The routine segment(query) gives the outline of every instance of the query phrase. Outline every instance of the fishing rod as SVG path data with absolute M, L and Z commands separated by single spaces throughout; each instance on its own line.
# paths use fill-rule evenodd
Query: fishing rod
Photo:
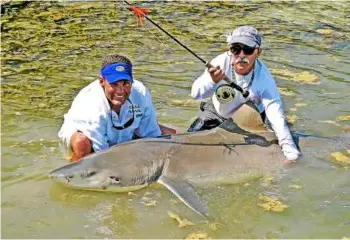
M 189 52 L 204 64 L 207 68 L 212 68 L 213 66 L 209 63 L 211 62 L 206 61 L 199 56 L 194 52 L 186 46 L 183 44 L 168 32 L 165 30 L 159 25 L 147 16 L 145 11 L 136 7 L 131 5 L 128 1 L 124 0 L 123 2 L 129 6 L 129 9 L 133 11 L 137 17 L 143 17 L 145 18 L 151 23 L 176 42 L 177 43 Z M 234 88 L 238 91 L 242 93 L 243 97 L 247 98 L 249 94 L 249 92 L 245 90 L 243 90 L 240 86 L 233 82 L 225 75 L 223 79 L 227 82 L 230 87 Z M 225 96 L 223 96 L 224 100 L 230 94 L 235 94 L 227 88 L 223 88 L 224 91 L 221 93 Z M 230 92 L 225 92 L 225 91 L 229 91 Z

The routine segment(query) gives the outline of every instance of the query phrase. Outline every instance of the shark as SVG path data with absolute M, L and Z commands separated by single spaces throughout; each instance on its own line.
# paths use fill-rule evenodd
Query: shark
M 164 186 L 190 208 L 204 217 L 208 217 L 208 207 L 197 192 L 198 186 L 212 184 L 223 184 L 241 182 L 248 179 L 260 177 L 264 175 L 277 173 L 284 167 L 283 162 L 284 157 L 275 135 L 273 132 L 266 131 L 259 115 L 254 114 L 250 116 L 243 113 L 250 107 L 245 106 L 237 112 L 240 114 L 232 117 L 216 128 L 204 131 L 163 136 L 159 138 L 145 138 L 134 140 L 113 146 L 105 150 L 88 155 L 81 160 L 58 168 L 49 173 L 49 177 L 69 187 L 87 190 L 125 192 L 134 191 L 145 187 L 153 183 L 157 183 Z M 346 147 L 336 139 L 308 136 L 301 137 L 294 135 L 296 142 L 302 153 L 302 159 L 306 159 L 311 155 L 322 158 L 326 155 L 326 146 Z M 247 125 L 248 119 L 254 119 Z

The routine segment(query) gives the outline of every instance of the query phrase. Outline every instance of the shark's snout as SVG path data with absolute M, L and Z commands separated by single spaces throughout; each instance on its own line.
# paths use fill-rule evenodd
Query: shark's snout
M 123 184 L 121 182 L 123 178 L 117 174 L 119 173 L 108 168 L 100 168 L 91 163 L 82 161 L 73 163 L 59 168 L 52 171 L 48 174 L 50 178 L 54 180 L 70 187 L 95 190 L 105 190 L 112 187 L 114 191 L 123 191 L 121 189 Z
M 76 165 L 77 165 L 76 163 L 72 163 L 59 168 L 52 171 L 48 174 L 50 178 L 55 179 L 66 178 L 70 178 L 68 179 L 74 178 L 75 175 L 78 170 Z
M 69 184 L 75 176 L 74 175 L 74 174 L 66 172 L 65 171 L 64 167 L 62 168 L 61 168 L 51 171 L 48 176 L 49 176 L 49 178 L 53 179 L 59 182 L 66 183 L 64 184 Z
M 49 178 L 53 179 L 59 182 L 66 183 L 64 184 L 69 184 L 74 177 L 74 175 L 67 175 L 60 173 L 58 173 L 54 171 L 53 171 L 49 173 Z

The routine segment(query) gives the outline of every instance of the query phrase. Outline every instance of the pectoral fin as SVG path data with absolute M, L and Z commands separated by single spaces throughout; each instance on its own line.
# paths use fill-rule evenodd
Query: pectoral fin
M 208 216 L 207 211 L 207 207 L 205 203 L 201 200 L 199 195 L 196 192 L 195 188 L 188 182 L 164 176 L 162 176 L 156 181 L 163 185 L 167 188 L 183 202 L 189 207 L 201 215 L 205 217 L 207 217 Z

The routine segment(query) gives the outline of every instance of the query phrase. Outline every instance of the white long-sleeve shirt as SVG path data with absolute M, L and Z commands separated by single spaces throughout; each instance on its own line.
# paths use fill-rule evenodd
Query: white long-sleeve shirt
M 225 118 L 229 117 L 243 104 L 249 100 L 252 100 L 257 106 L 260 112 L 264 110 L 279 141 L 280 146 L 284 149 L 288 149 L 295 153 L 299 154 L 291 135 L 286 119 L 281 98 L 280 97 L 275 81 L 267 67 L 260 61 L 256 59 L 254 70 L 246 76 L 242 76 L 235 73 L 232 64 L 232 57 L 226 52 L 214 58 L 210 63 L 214 66 L 219 66 L 230 79 L 235 79 L 236 84 L 244 89 L 249 91 L 249 96 L 246 100 L 235 88 L 235 97 L 232 102 L 224 104 L 219 102 L 216 96 L 215 91 L 219 85 L 225 84 L 227 83 L 223 80 L 217 83 L 213 81 L 207 69 L 204 72 L 200 77 L 196 79 L 192 86 L 191 92 L 191 96 L 196 99 L 212 98 L 213 104 L 218 114 Z
M 81 90 L 75 98 L 68 112 L 64 116 L 64 122 L 58 134 L 58 135 L 70 148 L 70 138 L 75 132 L 80 131 L 92 141 L 93 148 L 95 152 L 105 149 L 116 144 L 131 140 L 134 134 L 140 137 L 156 137 L 161 135 L 150 93 L 140 81 L 134 80 L 129 98 L 130 102 L 126 101 L 122 106 L 119 114 L 113 112 L 98 79 Z M 112 126 L 122 126 L 134 116 L 134 121 L 131 126 L 122 130 L 117 130 Z M 131 102 L 135 110 L 132 110 Z

